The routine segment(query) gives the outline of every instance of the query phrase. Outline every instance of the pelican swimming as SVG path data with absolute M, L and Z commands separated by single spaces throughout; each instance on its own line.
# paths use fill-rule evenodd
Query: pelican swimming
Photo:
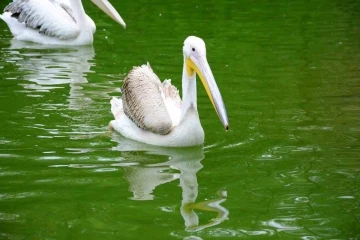
M 134 67 L 125 78 L 122 90 L 122 98 L 114 98 L 110 101 L 111 105 L 111 111 L 115 119 L 110 122 L 109 126 L 114 129 L 125 137 L 141 142 L 154 145 L 172 147 L 181 147 L 201 145 L 204 141 L 204 132 L 199 119 L 197 108 L 196 74 L 198 74 L 220 119 L 226 130 L 228 130 L 228 120 L 226 110 L 220 93 L 209 65 L 206 58 L 206 49 L 204 41 L 200 38 L 191 36 L 184 41 L 183 51 L 184 61 L 182 79 L 182 101 L 180 98 L 178 90 L 167 79 L 162 83 L 152 70 L 149 64 L 138 67 Z
M 4 10 L 4 14 L 0 14 L 0 18 L 6 22 L 14 38 L 18 40 L 27 41 L 43 44 L 68 45 L 85 45 L 93 43 L 93 34 L 95 33 L 96 27 L 93 21 L 85 12 L 81 0 L 13 0 Z M 119 14 L 111 4 L 106 0 L 90 0 L 95 4 L 114 20 L 120 24 L 125 28 L 125 23 Z

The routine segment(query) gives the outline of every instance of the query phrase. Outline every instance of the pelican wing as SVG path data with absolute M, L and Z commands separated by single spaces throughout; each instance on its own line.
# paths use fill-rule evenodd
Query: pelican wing
M 174 120 L 174 116 L 170 116 L 168 109 L 168 107 L 181 104 L 180 98 L 177 90 L 167 81 L 162 84 L 156 74 L 152 70 L 149 64 L 138 67 L 134 67 L 125 78 L 122 90 L 123 107 L 125 114 L 137 124 L 140 128 L 145 129 L 158 134 L 167 134 L 177 122 Z M 171 98 L 170 102 L 168 98 Z
M 75 20 L 72 15 L 72 11 L 69 5 L 68 5 L 63 1 L 60 3 L 54 0 L 15 0 L 7 6 L 4 10 L 4 12 L 10 12 L 14 18 L 17 18 L 19 22 L 26 24 L 27 27 L 32 28 L 39 31 L 39 33 L 47 35 L 56 37 L 60 39 L 70 39 L 75 38 L 79 35 L 80 31 L 77 25 Z

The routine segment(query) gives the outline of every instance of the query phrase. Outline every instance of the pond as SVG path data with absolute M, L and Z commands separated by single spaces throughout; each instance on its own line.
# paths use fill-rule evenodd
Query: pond
M 269 237 L 276 239 L 360 239 L 360 17 L 360 2 L 355 0 L 313 1 L 168 1 L 111 1 L 128 25 L 125 30 L 101 12 L 89 1 L 84 1 L 86 11 L 96 22 L 97 30 L 93 46 L 57 48 L 15 41 L 4 22 L 0 21 L 0 115 L 0 239 L 223 239 L 234 238 L 261 239 Z M 207 58 L 224 99 L 229 118 L 230 130 L 225 131 L 202 85 L 198 82 L 198 110 L 205 133 L 205 142 L 203 146 L 185 149 L 156 147 L 131 141 L 108 129 L 108 122 L 113 119 L 109 102 L 113 96 L 121 96 L 120 90 L 124 77 L 133 67 L 149 62 L 161 80 L 172 79 L 172 83 L 180 89 L 183 59 L 182 52 L 183 41 L 192 34 L 204 38 L 207 48 Z M 7 1 L 1 1 L 0 8 L 6 7 Z

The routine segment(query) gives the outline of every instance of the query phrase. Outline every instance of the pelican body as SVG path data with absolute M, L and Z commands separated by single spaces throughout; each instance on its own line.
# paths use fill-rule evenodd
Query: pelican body
M 162 83 L 152 70 L 149 64 L 143 65 L 139 67 L 134 67 L 125 78 L 122 90 L 122 98 L 114 98 L 110 101 L 111 105 L 111 110 L 115 119 L 110 122 L 110 128 L 114 129 L 125 137 L 141 142 L 154 145 L 170 147 L 184 147 L 202 145 L 204 141 L 204 132 L 199 119 L 197 108 L 196 74 L 198 74 L 220 119 L 226 130 L 228 129 L 228 120 L 226 110 L 220 93 L 209 65 L 206 58 L 206 50 L 204 41 L 198 37 L 190 36 L 185 40 L 183 48 L 184 60 L 182 79 L 182 101 L 180 98 L 178 90 L 167 79 Z
M 4 10 L 4 14 L 0 14 L 0 18 L 6 22 L 14 38 L 18 40 L 27 41 L 43 44 L 58 45 L 85 45 L 93 43 L 93 35 L 96 29 L 95 23 L 85 12 L 81 0 L 13 0 Z M 111 4 L 106 0 L 91 0 L 95 4 L 114 20 L 120 24 L 125 28 L 125 23 L 119 14 Z

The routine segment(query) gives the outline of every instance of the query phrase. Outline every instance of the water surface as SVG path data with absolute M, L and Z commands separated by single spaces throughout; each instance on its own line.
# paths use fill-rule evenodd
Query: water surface
M 360 166 L 360 122 L 360 34 L 359 1 L 306 1 L 185 1 L 164 3 L 160 1 L 113 2 L 128 25 L 126 31 L 105 16 L 90 2 L 84 1 L 87 13 L 97 22 L 94 46 L 53 48 L 15 41 L 4 23 L 0 22 L 0 115 L 0 239 L 224 239 L 229 237 L 262 239 L 268 237 L 276 239 L 360 239 Z M 170 78 L 176 86 L 181 87 L 182 57 L 182 43 L 188 35 L 196 35 L 206 40 L 208 60 L 223 96 L 229 116 L 230 131 L 225 132 L 202 86 L 198 82 L 198 108 L 206 139 L 203 147 L 184 149 L 159 148 L 132 142 L 108 130 L 108 122 L 112 119 L 109 102 L 112 96 L 120 96 L 120 87 L 127 72 L 134 66 L 149 62 L 161 79 Z

